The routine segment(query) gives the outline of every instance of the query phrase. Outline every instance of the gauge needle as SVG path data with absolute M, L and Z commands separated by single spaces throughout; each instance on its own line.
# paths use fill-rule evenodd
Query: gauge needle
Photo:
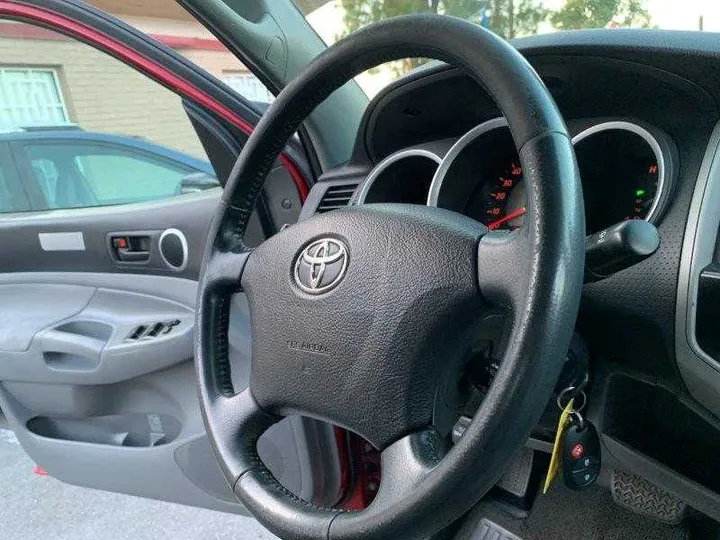
M 526 207 L 521 207 L 512 211 L 503 217 L 488 224 L 488 230 L 494 230 L 498 228 L 503 224 L 525 214 L 526 212 Z

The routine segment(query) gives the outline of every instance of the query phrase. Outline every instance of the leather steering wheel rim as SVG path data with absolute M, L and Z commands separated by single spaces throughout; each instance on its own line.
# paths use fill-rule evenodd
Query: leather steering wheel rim
M 436 533 L 470 508 L 493 486 L 516 451 L 522 447 L 549 399 L 569 345 L 579 305 L 584 263 L 584 220 L 582 192 L 571 140 L 559 111 L 540 78 L 522 56 L 504 40 L 472 23 L 449 17 L 411 15 L 374 24 L 343 39 L 320 55 L 278 95 L 245 145 L 227 183 L 208 236 L 198 295 L 196 358 L 200 404 L 207 431 L 223 473 L 239 500 L 269 529 L 280 537 L 307 540 L 418 538 Z M 281 148 L 310 112 L 337 88 L 361 72 L 385 62 L 409 57 L 430 57 L 465 69 L 494 99 L 507 120 L 523 167 L 529 207 L 524 227 L 512 233 L 490 231 L 470 219 L 443 210 L 390 204 L 340 210 L 312 218 L 276 235 L 252 252 L 241 242 L 256 199 Z M 256 453 L 257 438 L 271 425 L 290 412 L 305 414 L 341 424 L 365 436 L 382 450 L 383 480 L 377 497 L 366 510 L 355 512 L 319 507 L 296 497 L 277 482 Z M 489 303 L 504 306 L 510 314 L 509 342 L 494 382 L 465 434 L 448 452 L 428 419 L 428 399 L 415 399 L 414 389 L 432 390 L 439 356 L 454 353 L 462 337 L 432 318 L 449 317 L 460 328 L 468 310 L 478 310 Z M 359 326 L 360 307 L 381 312 L 393 309 L 379 302 L 363 273 L 368 268 L 395 285 L 407 272 L 409 290 L 427 281 L 422 297 L 407 298 L 402 286 L 384 290 L 405 311 L 393 313 L 414 322 L 417 335 L 364 336 L 363 348 L 339 334 L 337 348 L 350 360 L 346 366 L 328 362 L 334 348 L 318 345 L 312 357 L 281 335 L 283 312 L 327 313 L 340 328 Z M 331 238 L 348 245 L 347 274 L 337 288 L 324 295 L 308 295 L 291 282 L 298 252 L 319 238 Z M 229 298 L 242 289 L 248 294 L 253 326 L 253 357 L 250 387 L 237 395 L 231 382 L 228 355 Z M 342 392 L 322 389 L 340 378 L 350 394 L 355 382 L 369 397 L 387 405 L 393 415 L 348 402 Z M 432 364 L 412 385 L 404 381 L 415 375 L 415 343 L 430 344 Z M 368 294 L 368 305 L 348 308 L 337 303 L 347 292 L 343 288 Z M 296 333 L 331 328 L 319 322 L 297 322 Z M 389 403 L 385 380 L 395 377 L 399 404 Z M 372 373 L 361 372 L 374 348 L 381 352 Z M 357 239 L 378 229 L 380 239 Z M 410 350 L 391 348 L 393 338 Z M 394 355 L 398 366 L 384 360 Z M 473 284 L 463 282 L 471 271 Z

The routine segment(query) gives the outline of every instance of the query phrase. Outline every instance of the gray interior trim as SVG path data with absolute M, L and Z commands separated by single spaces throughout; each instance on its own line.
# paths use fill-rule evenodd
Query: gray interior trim
M 62 233 L 39 233 L 38 236 L 41 248 L 45 251 L 85 251 L 84 237 L 82 232 L 64 232 Z
M 641 137 L 650 147 L 657 161 L 658 167 L 658 187 L 651 207 L 645 220 L 653 223 L 662 211 L 672 191 L 672 178 L 669 174 L 668 160 L 669 160 L 655 136 L 642 126 L 632 122 L 621 120 L 616 120 L 593 125 L 573 136 L 572 141 L 574 145 L 596 134 L 607 131 L 618 130 L 628 131 Z
M 7 362 L 6 353 L 23 353 L 28 349 L 33 338 L 37 333 L 51 325 L 73 316 L 85 309 L 91 300 L 95 290 L 94 288 L 68 284 L 12 283 L 0 283 L 0 373 Z M 48 307 L 48 299 L 52 299 L 52 307 Z
M 182 278 L 140 274 L 103 273 L 81 272 L 16 272 L 12 273 L 0 273 L 0 286 L 4 284 L 44 284 L 73 285 L 96 288 L 107 288 L 117 290 L 156 295 L 180 304 L 191 309 L 195 307 L 196 298 L 197 282 L 192 280 Z
M 379 176 L 390 166 L 398 162 L 411 157 L 424 157 L 433 161 L 439 165 L 443 162 L 443 158 L 435 152 L 424 148 L 411 148 L 398 151 L 387 157 L 374 167 L 363 184 L 356 198 L 356 204 L 363 204 L 372 186 Z
M 205 0 L 200 3 L 181 0 L 181 4 L 191 12 L 200 15 L 200 20 L 212 29 L 222 41 L 273 90 L 281 89 L 299 74 L 326 46 L 293 3 L 273 1 L 253 2 L 224 2 L 220 0 Z M 368 98 L 355 81 L 351 81 L 334 93 L 310 114 L 305 123 L 323 169 L 333 167 L 349 159 L 363 112 L 368 102 Z M 231 40 L 224 40 L 223 36 L 232 36 Z
M 681 373 L 690 393 L 700 402 L 717 415 L 720 415 L 720 363 L 711 357 L 700 348 L 695 336 L 696 307 L 699 277 L 703 268 L 711 263 L 716 245 L 720 220 L 720 122 L 711 135 L 698 177 L 689 212 L 683 244 L 679 271 L 675 334 L 676 359 Z
M 499 128 L 508 127 L 507 120 L 503 117 L 499 117 L 487 121 L 477 126 L 469 131 L 464 135 L 452 146 L 443 159 L 432 180 L 428 194 L 427 205 L 436 208 L 443 181 L 452 164 L 456 158 L 469 144 L 482 135 Z
M 9 331 L 10 344 L 0 341 L 2 356 L 0 364 L 0 380 L 59 384 L 90 385 L 107 384 L 130 379 L 191 359 L 193 346 L 194 310 L 156 295 L 102 288 L 82 287 L 76 294 L 84 299 L 90 294 L 89 302 L 77 309 L 77 302 L 72 296 L 73 291 L 59 290 L 60 286 L 51 287 L 35 284 L 16 284 L 0 288 L 0 303 L 12 307 L 13 319 L 4 315 Z M 20 350 L 14 335 L 25 335 Z M 45 294 L 38 294 L 38 289 L 45 289 Z

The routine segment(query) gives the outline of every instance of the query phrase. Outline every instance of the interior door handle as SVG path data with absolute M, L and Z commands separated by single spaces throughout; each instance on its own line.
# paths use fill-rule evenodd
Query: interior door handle
M 127 262 L 148 262 L 150 255 L 150 251 L 141 250 L 137 251 L 130 250 L 126 249 L 117 249 L 117 256 L 120 261 Z
M 35 340 L 43 354 L 44 361 L 51 368 L 63 370 L 81 371 L 92 370 L 99 364 L 105 341 L 82 335 L 76 333 L 60 331 L 55 329 L 49 329 L 37 334 Z
M 117 261 L 124 262 L 148 262 L 150 258 L 151 237 L 147 235 L 139 235 L 117 234 L 111 236 L 110 242 L 112 251 Z
M 56 330 L 57 329 L 49 329 L 37 334 L 36 339 L 42 352 L 60 352 L 79 355 L 91 358 L 98 359 L 105 345 L 105 341 L 80 334 Z

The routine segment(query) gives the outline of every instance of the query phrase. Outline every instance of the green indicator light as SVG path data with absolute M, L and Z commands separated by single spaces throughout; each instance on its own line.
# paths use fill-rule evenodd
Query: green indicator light
M 637 191 L 636 189 L 636 195 L 637 197 L 641 197 L 645 195 L 646 191 L 642 189 L 638 189 Z

